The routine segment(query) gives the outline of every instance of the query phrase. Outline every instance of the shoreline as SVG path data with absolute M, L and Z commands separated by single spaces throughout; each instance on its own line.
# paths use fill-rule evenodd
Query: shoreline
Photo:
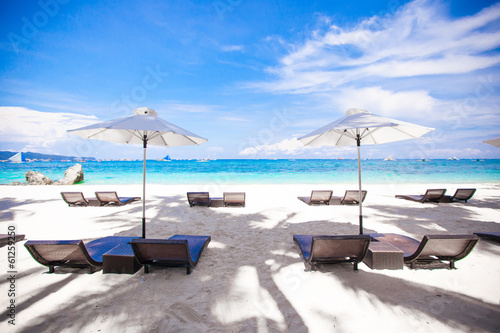
M 456 263 L 457 270 L 435 269 L 372 270 L 363 263 L 355 273 L 350 264 L 321 265 L 317 271 L 307 272 L 292 237 L 296 234 L 358 234 L 358 206 L 309 206 L 298 200 L 296 196 L 308 196 L 312 190 L 332 189 L 335 196 L 342 196 L 347 189 L 357 189 L 357 184 L 325 184 L 262 185 L 178 185 L 146 184 L 147 238 L 167 238 L 175 234 L 210 235 L 212 240 L 190 276 L 181 268 L 154 268 L 147 276 L 142 269 L 133 275 L 107 274 L 62 269 L 47 275 L 48 268 L 37 263 L 25 249 L 22 242 L 17 243 L 17 305 L 19 310 L 15 329 L 22 331 L 89 331 L 123 332 L 146 331 L 196 331 L 238 332 L 247 331 L 295 332 L 356 331 L 378 329 L 388 331 L 416 331 L 425 326 L 427 330 L 441 332 L 500 331 L 500 291 L 497 287 L 497 278 L 500 274 L 499 244 L 481 240 L 469 256 Z M 142 196 L 142 185 L 110 185 L 4 186 L 0 194 L 0 214 L 3 227 L 14 225 L 18 234 L 25 234 L 27 240 L 62 239 L 81 239 L 85 241 L 108 236 L 141 236 L 142 201 L 119 207 L 67 207 L 60 195 L 60 191 L 82 191 L 88 198 L 96 191 L 117 191 L 119 196 Z M 438 204 L 422 204 L 394 198 L 395 194 L 421 194 L 428 188 L 447 188 L 450 195 L 460 184 L 430 183 L 426 184 L 406 184 L 362 185 L 368 192 L 363 208 L 365 232 L 399 233 L 420 240 L 424 234 L 440 233 L 465 234 L 476 232 L 500 231 L 500 184 L 476 184 L 477 192 L 468 203 Z M 245 208 L 224 208 L 188 207 L 186 195 L 187 191 L 209 191 L 211 197 L 220 197 L 224 191 L 243 191 L 247 193 Z M 0 267 L 7 267 L 7 247 L 0 249 Z M 0 292 L 7 296 L 7 284 L 0 284 Z

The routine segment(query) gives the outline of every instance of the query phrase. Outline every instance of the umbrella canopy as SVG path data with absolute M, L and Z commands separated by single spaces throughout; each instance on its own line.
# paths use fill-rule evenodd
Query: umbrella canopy
M 362 194 L 360 146 L 386 143 L 396 141 L 418 138 L 434 129 L 379 116 L 362 109 L 349 109 L 344 117 L 298 139 L 305 145 L 316 146 L 358 146 L 358 166 L 359 196 L 359 210 L 360 234 L 363 234 L 362 202 L 361 198 Z
M 142 237 L 146 238 L 145 219 L 145 205 L 146 149 L 148 144 L 168 147 L 190 145 L 198 145 L 208 140 L 159 118 L 157 112 L 149 108 L 144 107 L 134 110 L 134 115 L 104 122 L 68 131 L 85 139 L 93 139 L 128 144 L 143 144 L 143 202 Z
M 483 141 L 481 142 L 486 143 L 492 145 L 496 147 L 500 147 L 500 136 L 499 138 L 492 139 L 490 140 Z

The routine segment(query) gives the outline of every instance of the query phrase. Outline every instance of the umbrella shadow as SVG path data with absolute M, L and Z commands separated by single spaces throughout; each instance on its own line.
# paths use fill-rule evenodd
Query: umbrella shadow
M 257 330 L 307 332 L 309 328 L 302 312 L 291 299 L 290 290 L 293 283 L 308 284 L 307 274 L 319 274 L 340 281 L 346 290 L 369 294 L 371 301 L 385 304 L 395 317 L 401 315 L 395 308 L 402 306 L 412 312 L 420 312 L 452 327 L 463 325 L 482 330 L 498 329 L 498 308 L 473 297 L 436 287 L 430 287 L 403 279 L 363 270 L 353 273 L 351 265 L 321 265 L 318 273 L 294 272 L 297 263 L 302 263 L 298 248 L 293 241 L 293 234 L 332 234 L 357 234 L 359 225 L 348 222 L 332 222 L 328 220 L 315 220 L 296 223 L 296 213 L 289 213 L 276 220 L 266 211 L 257 211 L 250 208 L 223 208 L 189 207 L 184 196 L 156 196 L 147 203 L 155 210 L 148 210 L 147 225 L 147 238 L 167 238 L 175 234 L 210 235 L 212 240 L 191 275 L 186 275 L 184 268 L 153 268 L 148 276 L 141 270 L 133 275 L 97 275 L 102 286 L 96 291 L 80 294 L 51 312 L 46 313 L 28 322 L 20 332 L 29 332 L 68 329 L 68 318 L 65 314 L 78 309 L 78 319 L 70 323 L 73 330 L 86 330 L 88 323 L 112 322 L 114 327 L 127 327 L 138 332 L 160 332 L 184 329 L 204 331 L 238 331 Z M 126 216 L 141 210 L 140 205 L 123 207 L 98 219 L 103 222 L 123 223 L 128 229 L 116 234 L 120 236 L 141 235 L 141 219 L 128 221 Z M 392 213 L 409 220 L 415 212 L 412 207 L 402 212 L 394 212 L 383 206 L 369 206 L 375 213 L 385 216 Z M 403 223 L 398 227 L 412 234 L 421 234 L 425 228 Z M 395 292 L 408 292 L 409 299 L 401 305 L 390 296 Z M 323 318 L 331 318 L 334 310 L 321 309 Z M 50 292 L 39 292 L 36 303 L 50 296 Z M 422 222 L 434 220 L 433 213 L 422 217 Z M 28 299 L 23 306 L 24 311 L 35 304 Z M 82 281 L 87 275 L 72 275 L 72 279 Z M 464 309 L 470 309 L 466 315 L 456 316 Z M 475 323 L 472 319 L 476 317 L 487 319 Z M 287 279 L 279 278 L 280 275 L 292 274 Z M 466 217 L 471 224 L 473 217 L 472 213 Z M 332 320 L 339 324 L 343 318 L 336 318 Z M 27 275 L 37 275 L 40 271 L 33 271 Z M 265 237 L 272 232 L 272 241 Z M 443 225 L 453 222 L 446 220 Z M 380 288 L 381 284 L 390 287 Z
M 11 197 L 7 197 L 0 199 L 0 222 L 14 220 L 16 211 L 12 211 L 13 208 L 21 208 L 28 205 L 45 203 L 50 202 L 55 200 L 23 200 Z M 25 211 L 24 209 L 20 209 L 21 211 Z M 34 214 L 32 211 L 30 215 Z
M 217 331 L 231 331 L 261 326 L 272 331 L 287 331 L 291 324 L 296 332 L 307 332 L 307 327 L 294 307 L 273 280 L 273 271 L 269 269 L 269 260 L 278 262 L 281 256 L 276 254 L 288 251 L 288 238 L 271 243 L 260 241 L 262 234 L 286 227 L 284 221 L 278 221 L 272 230 L 265 229 L 263 223 L 267 218 L 263 212 L 250 212 L 245 208 L 221 208 L 189 207 L 183 196 L 161 197 L 153 197 L 150 204 L 158 208 L 147 220 L 147 238 L 167 238 L 175 234 L 211 235 L 212 241 L 203 253 L 199 263 L 191 275 L 186 275 L 184 268 L 152 268 L 150 274 L 144 274 L 142 270 L 131 276 L 105 274 L 101 279 L 109 288 L 103 292 L 80 295 L 75 299 L 59 307 L 57 311 L 45 314 L 31 321 L 23 332 L 65 329 L 68 323 L 63 314 L 79 307 L 79 319 L 72 323 L 72 329 L 85 330 L 87 323 L 96 321 L 96 305 L 105 305 L 99 307 L 99 318 L 113 318 L 117 326 L 137 327 L 137 331 L 172 331 L 177 324 L 205 331 L 218 327 Z M 128 223 L 130 228 L 115 235 L 140 235 L 141 230 L 140 221 Z M 254 289 L 248 293 L 237 286 L 249 275 Z M 225 314 L 223 310 L 234 305 L 239 306 L 239 313 Z M 118 217 L 113 213 L 98 220 L 103 221 Z M 124 295 L 141 295 L 141 299 L 131 299 Z M 240 314 L 243 306 L 248 315 Z M 122 222 L 124 216 L 119 216 L 118 223 Z M 32 305 L 28 301 L 24 307 L 28 308 Z M 181 298 L 183 303 L 174 303 Z M 136 310 L 139 301 L 141 310 Z M 144 313 L 150 314 L 146 320 Z M 208 288 L 206 281 L 211 281 Z
M 364 269 L 354 272 L 351 262 L 341 264 L 317 264 L 317 271 L 341 282 L 344 292 L 351 290 L 353 295 L 367 295 L 366 297 L 372 304 L 381 303 L 389 306 L 394 316 L 401 316 L 400 306 L 408 309 L 407 313 L 415 314 L 419 312 L 457 329 L 461 329 L 465 326 L 472 330 L 499 331 L 500 323 L 497 319 L 500 314 L 500 307 L 463 293 L 418 283 L 404 278 L 387 275 L 385 271 L 368 270 Z M 295 233 L 302 233 L 308 229 L 324 231 L 327 227 L 328 221 L 310 221 L 293 225 Z M 491 251 L 497 255 L 500 254 L 500 247 L 489 244 L 480 244 L 480 251 Z M 451 276 L 447 283 L 460 283 L 460 278 Z M 411 271 L 405 267 L 402 273 L 407 273 L 412 277 Z M 451 274 L 456 272 L 452 270 L 445 270 Z M 304 264 L 304 269 L 308 270 L 309 266 Z M 367 233 L 376 231 L 366 229 Z M 298 246 L 295 246 L 297 252 L 300 251 Z M 314 234 L 326 234 L 323 232 L 318 232 Z M 348 222 L 344 227 L 350 227 Z M 336 327 L 342 326 L 340 322 Z M 402 303 L 401 296 L 405 299 Z

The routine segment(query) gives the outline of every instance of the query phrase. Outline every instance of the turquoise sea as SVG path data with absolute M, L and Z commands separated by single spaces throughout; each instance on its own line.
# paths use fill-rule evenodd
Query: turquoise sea
M 166 184 L 297 184 L 354 183 L 358 182 L 357 160 L 300 159 L 294 160 L 261 160 L 224 159 L 201 162 L 195 160 L 147 161 L 147 183 Z M 362 160 L 362 180 L 364 184 L 395 183 L 500 183 L 500 159 L 487 159 L 485 160 L 400 160 L 394 161 Z M 142 184 L 142 161 L 89 161 L 82 163 L 85 180 L 84 184 Z M 25 182 L 24 174 L 30 170 L 39 171 L 54 180 L 64 178 L 64 171 L 76 162 L 54 162 L 0 163 L 0 184 L 8 184 L 14 182 Z

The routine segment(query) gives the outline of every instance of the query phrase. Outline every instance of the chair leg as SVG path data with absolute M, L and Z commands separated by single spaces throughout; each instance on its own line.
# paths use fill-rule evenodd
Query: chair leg
M 358 269 L 358 262 L 354 262 L 354 271 L 357 271 Z
M 55 271 L 55 267 L 53 266 L 49 266 L 49 273 L 54 273 Z
M 149 274 L 149 266 L 150 265 L 146 264 L 144 266 L 144 272 L 145 274 Z
M 450 269 L 455 269 L 455 265 L 453 260 L 450 260 Z
M 191 268 L 192 267 L 188 266 L 187 265 L 186 270 L 187 275 L 191 274 Z

